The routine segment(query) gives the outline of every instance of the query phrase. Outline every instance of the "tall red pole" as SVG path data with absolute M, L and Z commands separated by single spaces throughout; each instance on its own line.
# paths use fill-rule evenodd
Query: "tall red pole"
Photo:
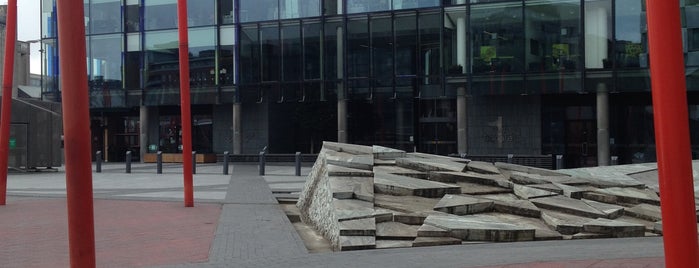
M 679 8 L 678 0 L 647 0 L 648 34 L 650 53 L 652 92 L 659 177 L 665 256 L 665 263 L 668 268 L 691 267 L 699 267 L 699 250 L 697 236 L 697 223 L 694 197 L 689 132 L 689 124 L 687 104 Z
M 0 109 L 0 205 L 6 205 L 7 180 L 9 147 L 9 139 L 11 115 L 11 108 L 12 92 L 14 69 L 14 64 L 17 30 L 17 0 L 9 0 L 7 9 L 5 42 L 2 89 L 2 101 Z
M 87 86 L 85 36 L 83 0 L 63 0 L 57 1 L 58 25 L 58 38 L 61 79 L 64 145 L 69 236 L 70 257 L 71 267 L 95 267 L 94 221 L 93 208 L 92 178 L 89 106 Z
M 187 0 L 177 0 L 177 6 L 179 45 L 180 89 L 182 135 L 182 142 L 183 148 L 182 153 L 184 184 L 184 197 L 185 207 L 193 207 L 193 186 L 192 163 L 191 115 L 190 110 L 190 94 L 188 44 L 187 4 Z

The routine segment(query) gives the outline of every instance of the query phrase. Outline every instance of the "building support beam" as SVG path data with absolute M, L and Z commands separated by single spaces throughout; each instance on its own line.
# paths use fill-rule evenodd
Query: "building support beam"
M 232 125 L 233 137 L 232 141 L 233 153 L 234 155 L 238 155 L 242 153 L 242 129 L 241 125 L 242 111 L 241 102 L 235 102 L 232 107 L 233 107 L 233 115 L 232 113 L 233 120 Z
M 610 136 L 608 128 L 609 122 L 609 116 L 608 91 L 605 83 L 598 83 L 597 88 L 596 108 L 597 114 L 597 152 L 598 166 L 608 166 L 610 163 Z
M 467 108 L 466 87 L 458 87 L 457 90 L 457 141 L 458 153 L 461 155 L 466 155 L 468 151 L 467 150 Z
M 149 115 L 149 107 L 145 106 L 140 106 L 139 113 L 139 132 L 140 158 L 142 163 L 145 159 L 145 155 L 148 151 L 148 133 L 149 119 L 148 121 Z

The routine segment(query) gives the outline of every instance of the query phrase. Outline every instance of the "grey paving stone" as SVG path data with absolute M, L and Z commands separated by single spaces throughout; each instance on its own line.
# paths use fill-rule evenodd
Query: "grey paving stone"
M 472 160 L 462 158 L 445 156 L 439 155 L 429 154 L 417 152 L 409 152 L 411 153 L 407 153 L 407 157 L 410 158 L 420 158 L 435 159 L 453 162 L 463 163 L 466 164 Z
M 483 212 L 492 211 L 494 201 L 486 199 L 481 199 L 467 196 L 459 195 L 453 195 L 447 194 L 435 205 L 434 210 L 451 214 L 460 215 L 465 215 L 479 213 Z
M 331 164 L 327 164 L 327 168 L 328 176 L 337 176 L 341 177 L 345 176 L 350 177 L 373 177 L 373 172 L 371 171 L 359 169 L 345 167 Z
M 643 190 L 634 188 L 626 188 L 614 187 L 612 188 L 608 188 L 596 190 L 595 193 L 599 193 L 602 194 L 616 197 L 617 202 L 621 202 L 625 203 L 634 204 L 645 203 L 653 205 L 660 205 L 660 200 L 658 196 L 655 192 L 647 190 Z
M 446 229 L 431 225 L 426 224 L 422 224 L 418 229 L 417 234 L 417 236 L 422 237 L 449 237 L 450 235 L 450 231 L 446 230 Z
M 404 158 L 406 157 L 406 153 L 405 151 L 381 146 L 374 145 L 372 147 L 374 158 L 379 159 L 389 159 L 394 160 L 398 158 Z
M 534 205 L 531 201 L 526 200 L 504 201 L 496 200 L 493 206 L 494 210 L 499 212 L 522 216 L 535 218 L 539 218 L 541 216 L 541 212 L 539 208 Z
M 513 188 L 514 192 L 515 195 L 523 199 L 532 199 L 546 197 L 554 196 L 558 195 L 557 193 L 526 186 L 520 185 L 515 184 Z
M 559 196 L 550 197 L 538 198 L 530 200 L 538 207 L 562 212 L 580 216 L 594 218 L 603 217 L 607 216 L 605 214 L 584 202 L 580 200 Z
M 374 160 L 373 155 L 357 155 L 341 152 L 328 151 L 326 157 L 327 164 L 331 164 L 345 167 L 358 169 L 372 171 L 374 164 Z
M 550 183 L 549 181 L 542 179 L 540 175 L 536 174 L 531 174 L 523 172 L 515 171 L 511 171 L 509 179 L 515 183 L 524 185 L 537 184 L 545 184 Z
M 465 170 L 467 164 L 434 158 L 400 158 L 396 160 L 396 165 L 402 167 L 421 171 L 425 172 L 434 171 L 455 171 L 460 172 Z
M 483 174 L 472 172 L 457 172 L 440 171 L 436 172 L 429 172 L 429 180 L 443 182 L 447 183 L 458 182 L 463 182 L 479 184 L 507 188 L 512 188 L 512 182 L 508 181 L 507 178 L 502 175 L 494 174 Z
M 532 174 L 536 174 L 546 176 L 569 176 L 568 174 L 541 168 L 532 167 L 520 165 L 505 163 L 497 162 L 493 164 L 501 170 L 505 169 L 506 170 L 515 171 Z
M 641 188 L 645 187 L 645 184 L 625 174 L 624 172 L 616 171 L 614 167 L 610 167 L 606 168 L 594 168 L 572 169 L 568 169 L 560 170 L 560 172 L 588 181 L 589 184 L 600 188 L 615 187 L 628 187 Z
M 534 239 L 534 228 L 527 228 L 516 225 L 501 222 L 497 217 L 486 215 L 479 215 L 457 216 L 452 215 L 444 216 L 430 215 L 425 220 L 425 224 L 432 225 L 449 230 L 451 236 L 464 240 L 475 241 L 509 242 L 520 241 L 529 241 Z
M 323 147 L 337 152 L 344 152 L 352 154 L 369 155 L 373 154 L 373 148 L 370 146 L 357 145 L 353 144 L 341 143 L 325 141 L 323 143 Z
M 365 201 L 373 202 L 374 196 L 373 178 L 369 177 L 329 177 L 329 184 L 334 197 L 340 199 L 349 199 L 354 198 Z
M 515 215 L 500 213 L 488 213 L 487 215 L 494 216 L 502 220 L 502 222 L 508 223 L 520 226 L 527 228 L 533 228 L 535 232 L 534 240 L 559 240 L 563 239 L 563 235 L 554 230 L 553 230 L 540 219 L 536 218 L 524 217 Z
M 634 217 L 650 221 L 661 221 L 661 207 L 648 204 L 639 204 L 625 210 L 625 214 Z
M 582 201 L 594 208 L 605 214 L 606 216 L 605 218 L 611 219 L 615 219 L 623 215 L 625 210 L 626 209 L 622 206 L 621 206 L 610 204 L 594 201 L 592 200 L 582 199 Z
M 500 170 L 491 163 L 479 161 L 472 161 L 467 164 L 467 170 L 472 171 L 477 173 L 488 174 L 501 174 Z
M 374 191 L 377 193 L 382 193 L 396 195 L 411 195 L 427 197 L 440 197 L 446 194 L 460 194 L 460 187 L 453 185 L 438 182 L 416 179 L 411 177 L 389 174 L 384 174 L 380 173 L 375 175 L 374 180 Z
M 376 235 L 377 231 L 377 225 L 374 218 L 365 218 L 363 219 L 359 219 L 343 221 L 339 222 L 340 234 L 342 236 L 372 236 Z
M 597 218 L 599 219 L 592 220 L 584 224 L 583 227 L 584 232 L 597 233 L 607 234 L 613 237 L 641 237 L 645 235 L 645 231 L 646 227 L 641 224 L 630 223 L 617 220 L 613 220 L 601 218 Z
M 416 170 L 409 169 L 401 167 L 395 166 L 374 166 L 373 172 L 378 173 L 385 173 L 406 176 L 411 177 L 419 179 L 428 179 L 428 173 Z
M 541 218 L 548 226 L 562 234 L 567 235 L 572 235 L 581 232 L 583 228 L 583 224 L 589 221 L 591 219 L 572 215 L 548 210 L 542 210 Z
M 555 182 L 551 183 L 556 186 L 562 190 L 564 196 L 575 199 L 580 199 L 583 197 L 583 193 L 587 192 L 588 190 L 569 185 L 564 184 Z
M 582 233 L 577 233 L 573 235 L 572 234 L 572 239 L 576 240 L 579 239 L 596 239 L 607 238 L 611 238 L 611 235 L 607 234 L 596 233 L 580 232 Z
M 405 213 L 428 211 L 432 211 L 434 206 L 439 202 L 440 198 L 429 198 L 417 196 L 397 196 L 382 194 L 376 194 L 374 204 L 377 207 L 389 209 Z
M 332 204 L 333 208 L 333 212 L 337 220 L 342 221 L 357 219 L 368 218 L 373 217 L 375 212 L 373 205 L 373 203 L 359 200 L 355 199 L 333 199 Z
M 460 245 L 463 241 L 460 239 L 449 237 L 417 237 L 413 242 L 412 246 L 415 247 L 435 246 L 446 245 Z
M 560 188 L 551 183 L 547 183 L 543 184 L 530 184 L 526 186 L 547 191 L 558 193 L 556 194 L 563 195 L 563 190 Z
M 376 224 L 376 235 L 377 239 L 388 240 L 408 240 L 412 241 L 417 236 L 418 228 L 421 226 L 415 225 L 409 225 L 397 222 L 385 222 Z
M 340 236 L 340 251 L 358 250 L 365 249 L 371 249 L 376 248 L 376 240 L 374 236 Z
M 394 210 L 376 207 L 374 209 L 374 213 L 373 215 L 376 223 L 386 222 L 393 221 L 394 215 L 394 214 L 401 213 Z
M 655 221 L 651 221 L 640 219 L 635 217 L 627 216 L 622 216 L 616 219 L 618 220 L 630 223 L 640 224 L 645 226 L 646 228 L 646 232 L 654 232 Z
M 475 195 L 492 194 L 511 193 L 514 191 L 510 188 L 505 188 L 496 186 L 492 186 L 479 184 L 464 182 L 457 182 L 453 183 L 461 188 L 461 194 Z
M 401 248 L 405 248 L 412 247 L 414 241 L 410 240 L 389 240 L 377 239 L 376 242 L 376 249 L 380 249 Z

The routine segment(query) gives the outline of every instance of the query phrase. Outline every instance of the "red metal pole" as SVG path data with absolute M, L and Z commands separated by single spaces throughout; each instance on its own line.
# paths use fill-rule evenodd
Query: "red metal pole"
M 187 0 L 177 0 L 177 6 L 179 45 L 180 89 L 182 135 L 182 143 L 183 147 L 182 154 L 184 182 L 184 193 L 185 207 L 193 207 L 193 186 L 192 163 L 191 115 L 190 110 L 190 94 L 188 44 L 187 4 Z
M 62 103 L 67 199 L 70 255 L 71 267 L 95 267 L 95 261 L 94 223 L 91 156 L 89 104 L 87 86 L 85 36 L 83 0 L 63 0 L 57 1 L 58 25 L 58 39 L 61 76 Z
M 697 223 L 694 197 L 689 132 L 689 127 L 681 32 L 679 8 L 678 0 L 647 0 L 648 34 L 650 53 L 652 92 L 661 200 L 665 257 L 665 263 L 668 268 L 691 267 L 699 267 L 699 250 L 697 236 Z
M 11 115 L 12 90 L 13 84 L 15 50 L 17 31 L 17 0 L 9 0 L 7 9 L 6 28 L 3 77 L 2 86 L 2 101 L 0 109 L 0 205 L 6 205 L 8 154 L 9 156 L 9 139 Z

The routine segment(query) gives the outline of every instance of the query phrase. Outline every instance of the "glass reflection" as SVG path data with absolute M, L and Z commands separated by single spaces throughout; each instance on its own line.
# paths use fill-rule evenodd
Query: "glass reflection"
M 543 0 L 539 1 L 526 1 L 526 37 L 525 41 L 526 67 L 529 72 L 563 71 L 578 70 L 580 66 L 580 2 L 568 0 L 562 1 L 552 1 Z

